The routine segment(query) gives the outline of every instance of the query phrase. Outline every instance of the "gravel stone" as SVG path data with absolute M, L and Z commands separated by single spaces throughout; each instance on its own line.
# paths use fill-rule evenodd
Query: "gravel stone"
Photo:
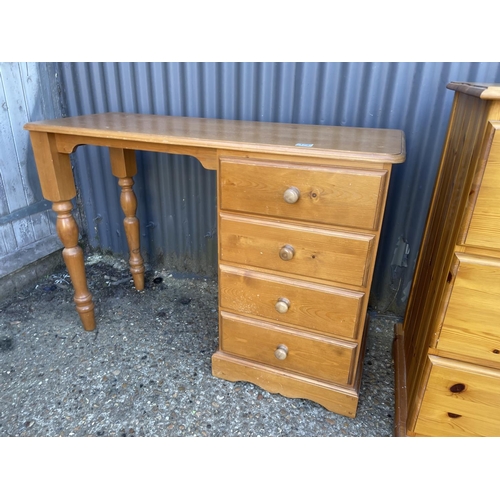
M 93 332 L 84 332 L 74 307 L 72 286 L 57 286 L 71 282 L 64 268 L 0 304 L 0 436 L 107 436 L 111 437 L 178 436 L 220 437 L 225 436 L 323 436 L 392 436 L 394 412 L 394 374 L 391 350 L 396 317 L 380 315 L 372 310 L 357 417 L 353 419 L 332 413 L 316 403 L 301 399 L 289 399 L 245 382 L 232 383 L 213 377 L 211 373 L 211 357 L 218 345 L 217 283 L 214 279 L 166 270 L 147 270 L 145 291 L 137 292 L 131 283 L 127 263 L 119 258 L 94 254 L 86 260 L 87 279 L 96 305 L 97 329 Z

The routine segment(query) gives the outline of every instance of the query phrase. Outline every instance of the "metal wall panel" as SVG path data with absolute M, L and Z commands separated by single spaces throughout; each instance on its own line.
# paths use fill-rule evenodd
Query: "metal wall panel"
M 453 96 L 444 86 L 450 81 L 500 82 L 500 63 L 298 63 L 62 63 L 59 67 L 68 115 L 117 111 L 248 120 L 403 129 L 407 140 L 407 162 L 394 168 L 373 283 L 372 307 L 403 314 L 430 201 L 447 125 Z M 201 273 L 216 273 L 216 243 L 215 174 L 206 170 L 193 158 L 138 152 L 139 173 L 135 179 L 143 247 L 151 257 L 161 257 L 166 265 Z M 91 245 L 123 254 L 127 252 L 116 183 L 110 173 L 107 152 L 94 147 L 75 152 L 76 177 L 87 218 L 86 230 Z

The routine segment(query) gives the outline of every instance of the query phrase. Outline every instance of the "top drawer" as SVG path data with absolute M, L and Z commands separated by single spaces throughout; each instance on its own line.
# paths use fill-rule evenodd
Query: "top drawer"
M 378 228 L 387 188 L 388 170 L 371 170 L 262 162 L 247 160 L 222 160 L 220 170 L 220 210 L 244 212 L 255 214 L 373 230 Z M 289 196 L 288 203 L 284 198 Z
M 493 141 L 476 202 L 465 243 L 472 246 L 482 247 L 500 250 L 500 138 L 500 123 L 496 122 L 492 127 L 492 131 L 494 135 Z

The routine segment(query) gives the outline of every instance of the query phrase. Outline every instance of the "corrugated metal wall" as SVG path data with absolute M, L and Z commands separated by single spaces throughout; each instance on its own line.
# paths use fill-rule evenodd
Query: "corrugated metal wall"
M 453 94 L 444 87 L 451 81 L 500 82 L 500 63 L 309 63 L 61 63 L 59 67 L 68 115 L 116 111 L 248 120 L 403 129 L 407 139 L 407 162 L 394 168 L 374 278 L 371 304 L 377 308 L 403 314 L 423 230 L 450 112 Z M 139 201 L 138 215 L 142 224 L 142 245 L 151 257 L 163 257 L 164 264 L 200 273 L 216 273 L 216 237 L 215 174 L 205 170 L 193 158 L 147 153 L 138 153 L 140 171 L 136 178 L 136 191 Z M 90 245 L 120 253 L 127 252 L 116 183 L 109 170 L 107 152 L 96 148 L 84 148 L 75 154 L 77 180 L 87 219 L 87 229 Z

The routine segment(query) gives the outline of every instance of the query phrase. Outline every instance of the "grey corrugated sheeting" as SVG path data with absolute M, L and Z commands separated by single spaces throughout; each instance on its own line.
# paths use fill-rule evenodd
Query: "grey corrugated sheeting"
M 448 81 L 500 82 L 500 63 L 303 63 L 60 63 L 60 69 L 68 115 L 118 111 L 231 119 L 403 129 L 407 140 L 407 162 L 394 168 L 373 283 L 372 305 L 382 310 L 403 313 L 427 214 L 452 102 L 453 93 L 445 88 Z M 203 169 L 196 159 L 149 153 L 138 153 L 139 172 L 135 186 L 139 201 L 138 215 L 141 220 L 143 246 L 151 257 L 163 256 L 164 263 L 196 272 L 213 273 L 216 268 L 216 245 L 215 174 Z M 108 167 L 107 153 L 95 147 L 76 153 L 77 179 L 87 218 L 87 230 L 90 245 L 125 254 L 127 250 L 118 198 L 119 191 Z M 410 248 L 406 258 L 393 259 L 397 245 L 404 258 L 406 245 Z

